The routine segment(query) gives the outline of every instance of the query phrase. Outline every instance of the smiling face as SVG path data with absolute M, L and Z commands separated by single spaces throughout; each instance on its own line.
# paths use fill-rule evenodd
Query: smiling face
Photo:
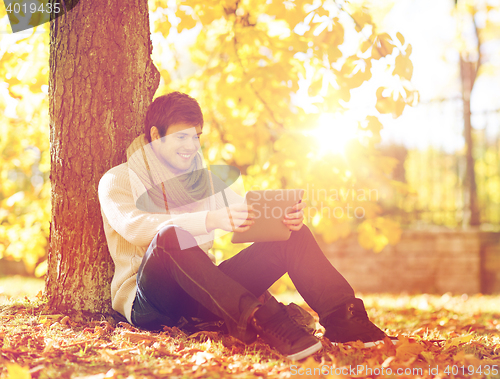
M 195 126 L 183 123 L 178 123 L 169 126 L 164 137 L 160 137 L 157 128 L 153 126 L 151 129 L 152 148 L 159 160 L 168 167 L 176 176 L 188 170 L 192 163 L 196 153 L 200 147 L 199 137 L 202 132 L 201 126 Z

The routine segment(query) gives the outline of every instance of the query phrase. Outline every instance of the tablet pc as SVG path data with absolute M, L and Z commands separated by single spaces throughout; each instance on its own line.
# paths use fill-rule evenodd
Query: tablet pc
M 287 240 L 291 234 L 291 230 L 283 222 L 285 215 L 291 212 L 291 207 L 301 201 L 304 191 L 303 189 L 282 189 L 278 190 L 265 190 L 251 191 L 247 192 L 245 199 L 247 204 L 252 205 L 255 215 L 255 222 L 247 231 L 239 233 L 234 231 L 231 241 L 234 243 L 257 242 L 280 241 Z

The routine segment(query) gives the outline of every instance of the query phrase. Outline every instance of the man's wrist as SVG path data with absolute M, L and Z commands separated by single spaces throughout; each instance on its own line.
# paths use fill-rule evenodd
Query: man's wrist
M 213 211 L 209 211 L 207 214 L 206 219 L 206 229 L 209 233 L 216 228 L 215 224 L 214 223 L 214 218 Z

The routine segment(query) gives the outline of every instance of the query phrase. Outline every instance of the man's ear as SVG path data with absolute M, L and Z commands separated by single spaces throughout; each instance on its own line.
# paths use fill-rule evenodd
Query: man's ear
M 154 126 L 152 126 L 150 130 L 151 141 L 153 141 L 159 139 L 160 139 L 159 133 L 158 129 Z

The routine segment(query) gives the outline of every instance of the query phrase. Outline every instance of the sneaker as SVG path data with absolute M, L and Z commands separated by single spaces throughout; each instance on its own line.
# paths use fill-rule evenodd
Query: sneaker
M 344 304 L 338 309 L 330 315 L 325 323 L 325 332 L 324 336 L 334 343 L 345 343 L 359 340 L 363 342 L 366 347 L 371 347 L 383 342 L 387 338 L 391 339 L 380 329 L 370 321 L 366 311 L 362 300 L 356 298 Z M 397 342 L 397 338 L 396 341 L 392 340 L 393 343 Z
M 322 348 L 322 344 L 317 338 L 310 334 L 303 328 L 293 321 L 290 317 L 285 306 L 281 303 L 270 301 L 263 305 L 255 312 L 252 324 L 261 338 L 267 343 L 291 360 L 301 360 L 313 354 Z
M 298 325 L 302 327 L 310 334 L 314 335 L 316 328 L 316 321 L 312 315 L 307 311 L 298 305 L 294 303 L 289 303 L 286 307 L 287 311 L 290 316 Z

